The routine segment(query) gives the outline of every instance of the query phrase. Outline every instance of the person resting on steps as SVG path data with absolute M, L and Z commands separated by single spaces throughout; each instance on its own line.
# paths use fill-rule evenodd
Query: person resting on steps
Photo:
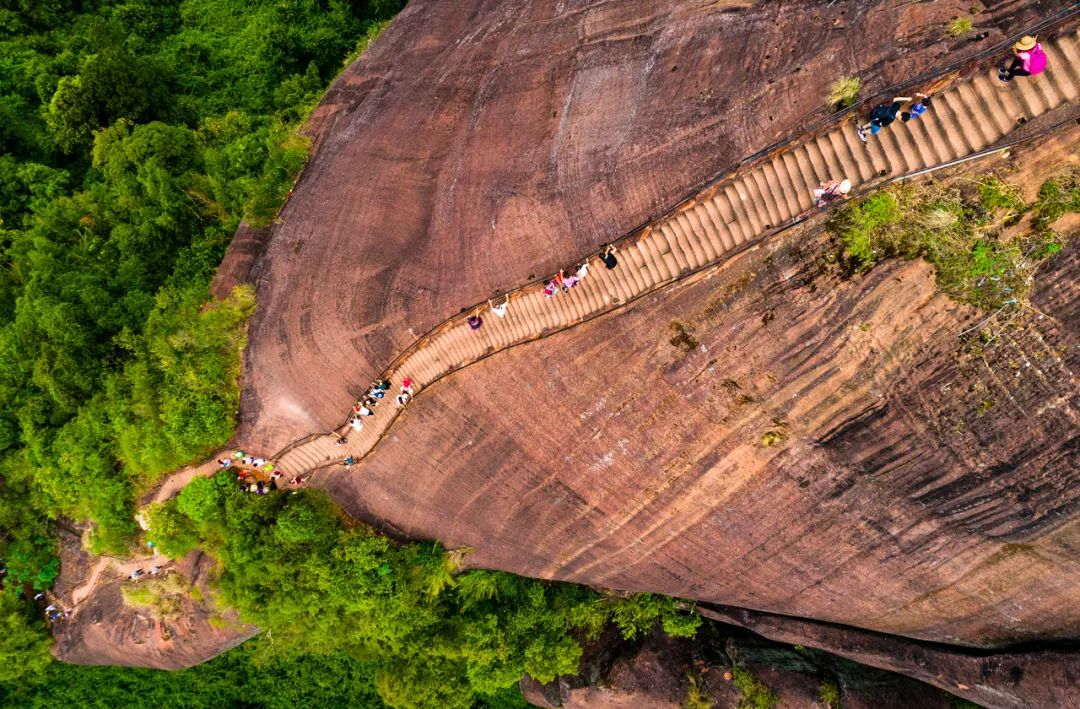
M 921 93 L 916 93 L 916 99 L 907 111 L 901 112 L 901 120 L 905 122 L 918 117 L 927 112 L 932 101 L 932 97 Z
M 473 330 L 478 330 L 482 325 L 482 318 L 477 315 L 469 315 L 466 321 L 469 327 Z
M 1000 65 L 998 73 L 998 79 L 1004 82 L 1010 81 L 1017 76 L 1032 76 L 1043 72 L 1047 64 L 1047 57 L 1035 36 L 1024 36 L 1014 44 L 1012 62 L 1008 65 Z
M 508 305 L 508 297 L 500 303 L 494 303 L 489 298 L 488 303 L 491 310 L 495 315 L 501 318 L 505 316 Z
M 832 180 L 821 183 L 819 187 L 814 190 L 815 206 L 820 208 L 826 206 L 834 200 L 845 197 L 850 191 L 852 186 L 849 180 L 845 179 L 839 182 Z

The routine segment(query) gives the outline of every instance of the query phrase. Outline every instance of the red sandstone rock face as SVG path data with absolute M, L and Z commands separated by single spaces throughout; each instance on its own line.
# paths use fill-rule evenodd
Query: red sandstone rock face
M 78 532 L 64 531 L 61 536 L 61 575 L 51 593 L 61 608 L 75 610 L 73 617 L 58 621 L 52 628 L 55 642 L 50 650 L 59 660 L 73 664 L 112 665 L 173 669 L 191 667 L 228 650 L 254 635 L 258 629 L 240 622 L 235 612 L 222 613 L 214 604 L 208 582 L 214 567 L 213 560 L 197 551 L 167 568 L 154 580 L 148 574 L 135 583 L 113 568 L 99 569 L 92 564 L 79 543 Z M 171 580 L 184 579 L 173 588 L 194 587 L 200 592 L 189 596 L 173 596 L 177 605 L 164 615 L 125 604 L 121 588 L 138 584 L 165 583 L 166 574 Z M 87 570 L 94 575 L 86 578 Z
M 971 3 L 839 2 L 828 5 L 787 0 L 745 9 L 745 3 L 694 3 L 627 0 L 600 3 L 529 0 L 415 0 L 329 92 L 313 121 L 317 149 L 254 269 L 260 306 L 251 324 L 239 439 L 267 453 L 304 434 L 337 426 L 358 392 L 418 335 L 458 310 L 570 262 L 673 205 L 704 180 L 781 137 L 805 128 L 804 115 L 820 107 L 829 83 L 844 73 L 859 73 L 870 92 L 976 51 L 1046 11 L 1039 3 L 1007 3 L 978 15 L 978 26 L 991 34 L 984 42 L 944 41 L 943 25 Z M 245 272 L 248 249 L 235 248 L 223 268 L 224 275 Z
M 983 317 L 937 293 L 930 267 L 920 262 L 889 262 L 852 281 L 816 271 L 815 260 L 830 248 L 809 229 L 766 244 L 711 274 L 638 301 L 620 312 L 488 359 L 427 390 L 359 469 L 326 477 L 323 482 L 354 514 L 388 522 L 403 534 L 476 549 L 469 563 L 530 575 L 715 601 L 941 642 L 988 647 L 1027 640 L 1075 638 L 1080 617 L 1080 560 L 1075 553 L 1077 498 L 1077 272 L 1080 250 L 1069 246 L 1043 274 L 1032 301 L 1042 314 L 1019 314 L 987 345 L 962 345 L 957 334 Z M 695 342 L 674 339 L 676 322 Z M 770 430 L 783 439 L 767 446 Z

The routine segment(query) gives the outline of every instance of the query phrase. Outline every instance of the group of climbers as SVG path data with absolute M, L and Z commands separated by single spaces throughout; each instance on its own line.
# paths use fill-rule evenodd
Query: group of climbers
M 568 274 L 565 269 L 561 269 L 552 277 L 543 281 L 545 298 L 549 300 L 560 292 L 565 293 L 580 283 L 587 277 L 590 264 L 587 257 L 578 267 Z M 618 251 L 615 246 L 609 244 L 602 246 L 596 257 L 610 270 L 617 266 L 618 261 L 614 254 Z M 509 295 L 505 295 L 497 302 L 490 299 L 487 301 L 488 309 L 499 318 L 505 317 L 509 303 Z M 473 330 L 478 330 L 483 324 L 482 315 L 478 312 L 474 312 L 466 317 L 466 324 Z
M 375 409 L 384 398 L 391 385 L 388 380 L 381 379 L 372 383 L 367 393 L 354 404 L 352 413 L 347 426 L 358 433 L 363 427 L 363 423 L 360 419 L 375 415 Z M 411 378 L 406 377 L 402 382 L 401 390 L 396 397 L 397 406 L 403 406 L 407 404 L 413 393 L 413 383 Z M 347 437 L 339 435 L 338 443 L 343 444 L 347 442 Z
M 915 97 L 897 96 L 887 103 L 877 105 L 869 112 L 867 122 L 856 126 L 857 136 L 866 143 L 870 135 L 875 135 L 895 121 L 898 115 L 904 123 L 915 119 L 927 112 L 932 104 L 932 96 L 916 92 Z M 1011 63 L 999 65 L 998 79 L 1007 82 L 1018 76 L 1032 76 L 1043 72 L 1047 65 L 1047 57 L 1035 36 L 1028 35 L 1023 37 L 1013 45 Z M 845 179 L 839 182 L 832 180 L 822 183 L 814 192 L 815 206 L 824 207 L 835 200 L 847 196 L 851 188 L 850 180 Z

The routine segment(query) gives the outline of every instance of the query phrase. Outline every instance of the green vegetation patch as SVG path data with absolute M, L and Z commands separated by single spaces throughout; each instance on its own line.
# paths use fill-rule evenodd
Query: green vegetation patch
M 946 34 L 951 37 L 956 38 L 962 37 L 970 33 L 973 30 L 974 24 L 972 17 L 957 17 L 950 21 L 946 28 Z
M 614 623 L 628 639 L 661 629 L 671 635 L 693 637 L 702 620 L 689 606 L 671 598 L 652 594 L 604 597 L 585 587 L 540 581 L 480 569 L 457 573 L 458 561 L 435 542 L 399 545 L 363 526 L 344 524 L 340 511 L 322 492 L 305 490 L 293 494 L 260 496 L 242 493 L 228 472 L 211 478 L 198 478 L 152 516 L 151 534 L 160 547 L 181 553 L 195 543 L 221 562 L 219 587 L 222 600 L 239 610 L 243 619 L 267 631 L 266 653 L 282 663 L 295 654 L 329 656 L 342 653 L 371 662 L 376 692 L 391 706 L 467 707 L 509 691 L 527 673 L 542 683 L 577 671 L 582 652 L 581 639 L 595 639 L 608 623 Z
M 688 672 L 687 677 L 688 685 L 687 692 L 681 705 L 681 709 L 713 709 L 715 704 L 704 687 L 704 682 L 701 676 L 694 672 Z
M 255 305 L 250 291 L 239 292 L 223 303 L 209 304 L 209 283 L 240 221 L 257 226 L 271 223 L 306 159 L 310 142 L 298 130 L 330 81 L 369 44 L 402 4 L 402 0 L 177 0 L 104 0 L 95 3 L 25 2 L 0 11 L 0 305 L 0 507 L 0 555 L 15 578 L 46 587 L 57 572 L 49 525 L 58 515 L 94 522 L 94 550 L 123 553 L 134 537 L 133 499 L 165 472 L 203 456 L 229 438 L 235 426 L 236 384 L 246 320 Z
M 861 78 L 854 76 L 844 76 L 834 81 L 830 86 L 830 91 L 825 101 L 826 107 L 831 110 L 840 110 L 853 105 L 858 102 L 861 89 Z
M 829 709 L 842 709 L 842 705 L 841 692 L 839 686 L 834 682 L 826 680 L 819 683 L 819 696 L 823 705 Z
M 742 695 L 737 705 L 738 709 L 774 709 L 780 698 L 763 683 L 757 679 L 747 670 L 737 667 L 732 670 L 732 681 L 735 687 L 739 689 Z
M 839 210 L 828 225 L 842 246 L 844 263 L 850 273 L 865 271 L 880 260 L 888 257 L 923 258 L 935 265 L 939 289 L 956 299 L 990 311 L 1022 300 L 1031 289 L 1035 273 L 1041 263 L 1061 249 L 1064 237 L 1055 232 L 1050 226 L 1065 213 L 1080 210 L 1079 171 L 1075 170 L 1044 183 L 1034 204 L 1026 204 L 1018 188 L 992 175 L 957 185 L 899 183 L 888 186 Z

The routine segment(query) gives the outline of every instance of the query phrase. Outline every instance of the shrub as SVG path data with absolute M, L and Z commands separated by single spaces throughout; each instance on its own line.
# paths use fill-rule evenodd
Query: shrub
M 839 686 L 833 682 L 825 680 L 820 683 L 819 688 L 819 695 L 822 703 L 829 709 L 842 709 L 842 704 Z
M 732 670 L 734 686 L 739 689 L 742 695 L 738 704 L 738 709 L 773 709 L 779 701 L 778 696 L 774 693 L 763 683 L 758 680 L 748 671 L 742 668 L 737 667 Z
M 973 28 L 973 20 L 969 17 L 955 17 L 948 25 L 946 29 L 946 34 L 951 37 L 958 38 L 963 36 L 971 32 Z
M 825 101 L 826 107 L 831 110 L 840 110 L 848 107 L 858 102 L 861 88 L 861 78 L 853 76 L 844 76 L 833 82 L 830 87 L 830 92 Z
M 681 705 L 681 709 L 713 709 L 714 703 L 704 689 L 702 678 L 695 673 L 689 672 L 687 674 L 688 687 L 686 695 Z
M 905 184 L 889 186 L 861 200 L 848 204 L 830 219 L 829 229 L 840 238 L 845 265 L 851 274 L 871 268 L 881 257 L 924 258 L 936 266 L 938 288 L 956 299 L 991 311 L 1019 300 L 1031 289 L 1034 273 L 1041 262 L 1060 250 L 1061 238 L 1047 226 L 1066 212 L 1080 209 L 1080 193 L 1075 172 L 1043 184 L 1038 201 L 1032 208 L 1023 202 L 1019 189 L 991 175 L 962 188 Z M 1033 210 L 1032 230 L 1021 230 L 1017 226 L 1028 209 Z

